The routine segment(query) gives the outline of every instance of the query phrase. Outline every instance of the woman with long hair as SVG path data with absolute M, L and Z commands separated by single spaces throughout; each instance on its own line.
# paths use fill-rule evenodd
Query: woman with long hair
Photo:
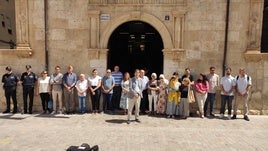
M 128 104 L 128 94 L 130 90 L 129 90 L 130 74 L 127 72 L 125 72 L 123 78 L 122 83 L 121 81 L 122 93 L 121 91 L 120 106 L 119 104 L 120 108 L 122 108 L 124 111 L 125 116 L 127 114 Z
M 204 105 L 207 97 L 207 93 L 209 89 L 209 83 L 207 79 L 206 75 L 201 73 L 198 80 L 195 82 L 196 98 L 198 103 L 200 115 L 201 118 L 204 118 Z

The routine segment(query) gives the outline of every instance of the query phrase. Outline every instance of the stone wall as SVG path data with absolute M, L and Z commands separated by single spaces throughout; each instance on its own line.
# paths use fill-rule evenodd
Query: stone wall
M 218 75 L 222 75 L 225 29 L 226 7 L 226 0 L 172 0 L 168 1 L 148 0 L 116 0 L 112 1 L 108 0 L 52 0 L 48 2 L 48 28 L 47 33 L 48 37 L 48 65 L 49 73 L 53 72 L 55 66 L 58 65 L 62 67 L 62 72 L 65 72 L 68 65 L 73 65 L 76 73 L 84 73 L 88 76 L 93 68 L 98 68 L 100 75 L 104 75 L 107 64 L 107 50 L 108 41 L 112 32 L 120 25 L 126 22 L 134 20 L 140 20 L 150 24 L 159 32 L 163 40 L 164 46 L 163 52 L 164 56 L 164 74 L 168 77 L 176 70 L 182 73 L 185 67 L 190 67 L 195 78 L 201 73 L 208 73 L 209 66 L 216 66 Z M 239 67 L 246 67 L 248 74 L 253 78 L 253 85 L 251 98 L 249 104 L 251 114 L 268 114 L 267 94 L 268 88 L 268 65 L 267 54 L 260 54 L 260 41 L 262 18 L 263 0 L 232 0 L 230 4 L 228 45 L 226 61 L 226 66 L 230 66 L 233 70 L 233 76 L 237 75 Z M 0 68 L 2 69 L 1 76 L 4 74 L 4 69 L 6 65 L 10 65 L 14 67 L 14 71 L 18 73 L 22 73 L 26 64 L 31 64 L 33 67 L 33 71 L 39 74 L 45 67 L 45 34 L 44 1 L 28 0 L 28 4 L 21 0 L 17 0 L 16 5 L 17 39 L 18 45 L 17 49 L 13 51 L 9 50 L 0 50 Z M 35 103 L 36 109 L 40 110 L 40 98 L 36 96 Z M 1 104 L 5 102 L 3 91 L 0 91 Z M 101 20 L 101 14 L 108 14 L 108 18 Z M 20 103 L 23 99 L 19 90 L 18 97 Z M 218 95 L 217 100 L 217 108 L 219 108 L 220 99 Z M 164 19 L 167 15 L 171 18 L 168 20 Z M 5 109 L 2 104 L 0 109 Z

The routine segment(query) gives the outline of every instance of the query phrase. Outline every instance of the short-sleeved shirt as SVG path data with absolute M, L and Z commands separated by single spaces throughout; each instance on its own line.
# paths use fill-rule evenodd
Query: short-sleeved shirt
M 51 75 L 50 78 L 50 84 L 52 84 L 52 90 L 57 91 L 62 91 L 62 82 L 63 74 L 61 73 L 55 74 L 55 73 Z M 57 83 L 55 83 L 55 81 L 60 81 Z
M 89 77 L 88 80 L 89 81 L 91 86 L 98 86 L 99 80 L 103 79 L 101 77 L 97 75 L 96 77 Z
M 213 74 L 209 74 L 208 73 L 207 78 L 209 82 L 209 89 L 208 93 L 216 93 L 217 90 L 219 86 L 220 81 L 219 80 L 219 76 L 217 74 L 211 75 Z
M 123 76 L 121 72 L 117 72 L 116 74 L 116 72 L 112 72 L 111 74 L 114 79 L 115 83 L 115 86 L 120 86 L 121 84 L 121 82 L 123 78 Z
M 228 92 L 233 88 L 231 87 L 236 86 L 236 82 L 234 77 L 230 75 L 231 76 L 225 76 L 221 78 L 221 82 L 220 83 L 223 87 L 224 91 Z M 229 92 L 229 96 L 233 96 L 234 95 L 232 91 L 230 94 Z M 220 94 L 225 95 L 223 91 L 220 92 L 222 93 Z
M 70 73 L 65 73 L 63 76 L 63 80 L 62 78 L 63 82 L 62 80 L 63 84 L 65 84 L 70 87 L 71 86 L 75 83 L 76 83 L 77 79 L 77 78 L 76 74 L 72 72 L 73 73 L 68 74 Z
M 244 93 L 248 90 L 246 90 L 248 86 L 248 85 L 252 85 L 251 77 L 247 75 L 246 75 L 243 77 L 241 76 L 234 78 L 238 80 L 236 80 L 237 87 L 237 91 L 240 93 Z
M 27 73 L 28 72 L 24 72 L 21 76 L 22 85 L 25 86 L 34 86 L 34 85 L 37 80 L 37 75 L 36 77 L 35 73 L 31 72 Z
M 38 78 L 39 89 L 39 93 L 48 93 L 50 90 L 50 77 L 46 77 L 44 80 L 41 76 L 40 78 Z
M 16 86 L 18 81 L 19 81 L 18 77 L 13 73 L 9 74 L 4 74 L 2 78 L 2 83 L 4 83 L 4 87 L 11 87 Z
M 102 85 L 103 85 L 105 89 L 110 89 L 111 88 L 113 84 L 115 84 L 114 78 L 111 76 L 110 77 L 104 76 L 102 79 Z M 108 93 L 111 94 L 113 93 L 113 90 L 112 90 Z
M 84 91 L 86 92 L 81 93 L 83 94 L 79 93 L 78 92 L 78 96 L 86 96 L 87 92 L 85 90 L 87 90 L 88 86 L 88 81 L 87 80 L 83 80 L 85 81 L 78 80 L 76 86 L 79 90 Z
M 148 87 L 148 85 L 147 85 L 149 81 L 149 78 L 147 76 L 143 76 L 142 78 L 141 76 L 142 84 L 142 90 L 146 90 Z

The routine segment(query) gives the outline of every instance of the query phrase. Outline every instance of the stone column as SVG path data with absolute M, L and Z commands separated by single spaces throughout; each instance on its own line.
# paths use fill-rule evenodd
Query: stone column
M 89 43 L 89 48 L 99 48 L 99 33 L 100 35 L 99 29 L 100 31 L 99 26 L 99 19 L 100 11 L 89 11 L 89 24 L 90 28 L 89 26 L 90 31 L 89 36 L 90 34 L 89 40 L 90 38 Z
M 29 38 L 28 17 L 28 0 L 16 0 L 15 3 L 16 23 L 16 37 L 17 49 L 30 49 L 29 44 Z
M 171 76 L 171 74 L 175 71 L 179 71 L 177 70 L 181 67 L 184 67 L 184 64 L 181 64 L 186 62 L 184 61 L 185 55 L 185 50 L 181 49 L 163 49 L 162 52 L 163 50 L 164 60 L 164 74 L 168 76 L 167 77 Z
M 249 29 L 248 27 L 249 33 L 247 45 L 247 49 L 250 50 L 260 50 L 261 34 L 262 25 L 263 7 L 263 0 L 251 0 L 250 2 L 250 6 L 249 23 Z
M 88 58 L 90 62 L 89 61 L 90 66 L 90 70 L 92 70 L 96 68 L 97 70 L 98 68 L 99 75 L 103 75 L 106 70 L 107 66 L 107 57 L 108 49 L 88 49 Z
M 263 54 L 260 52 L 261 46 L 261 42 L 262 26 L 263 8 L 263 0 L 250 0 L 250 10 L 249 19 L 248 34 L 247 49 L 245 54 L 244 52 L 244 56 L 246 60 L 247 61 L 249 62 L 254 61 L 259 61 L 263 58 Z
M 185 16 L 186 11 L 174 11 L 172 12 L 173 18 L 173 39 L 174 47 L 179 49 L 183 49 L 184 33 Z

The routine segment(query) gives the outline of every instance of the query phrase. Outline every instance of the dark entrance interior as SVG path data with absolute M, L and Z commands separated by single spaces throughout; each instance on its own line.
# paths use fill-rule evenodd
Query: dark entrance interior
M 150 25 L 144 22 L 138 21 L 130 21 L 132 22 L 127 22 L 119 26 L 112 34 L 109 40 L 108 47 L 109 50 L 108 55 L 108 68 L 113 69 L 114 65 L 119 65 L 121 73 L 128 72 L 132 75 L 136 68 L 143 69 L 147 70 L 147 76 L 154 72 L 158 75 L 163 72 L 163 53 L 162 51 L 163 47 L 163 43 L 160 34 Z

